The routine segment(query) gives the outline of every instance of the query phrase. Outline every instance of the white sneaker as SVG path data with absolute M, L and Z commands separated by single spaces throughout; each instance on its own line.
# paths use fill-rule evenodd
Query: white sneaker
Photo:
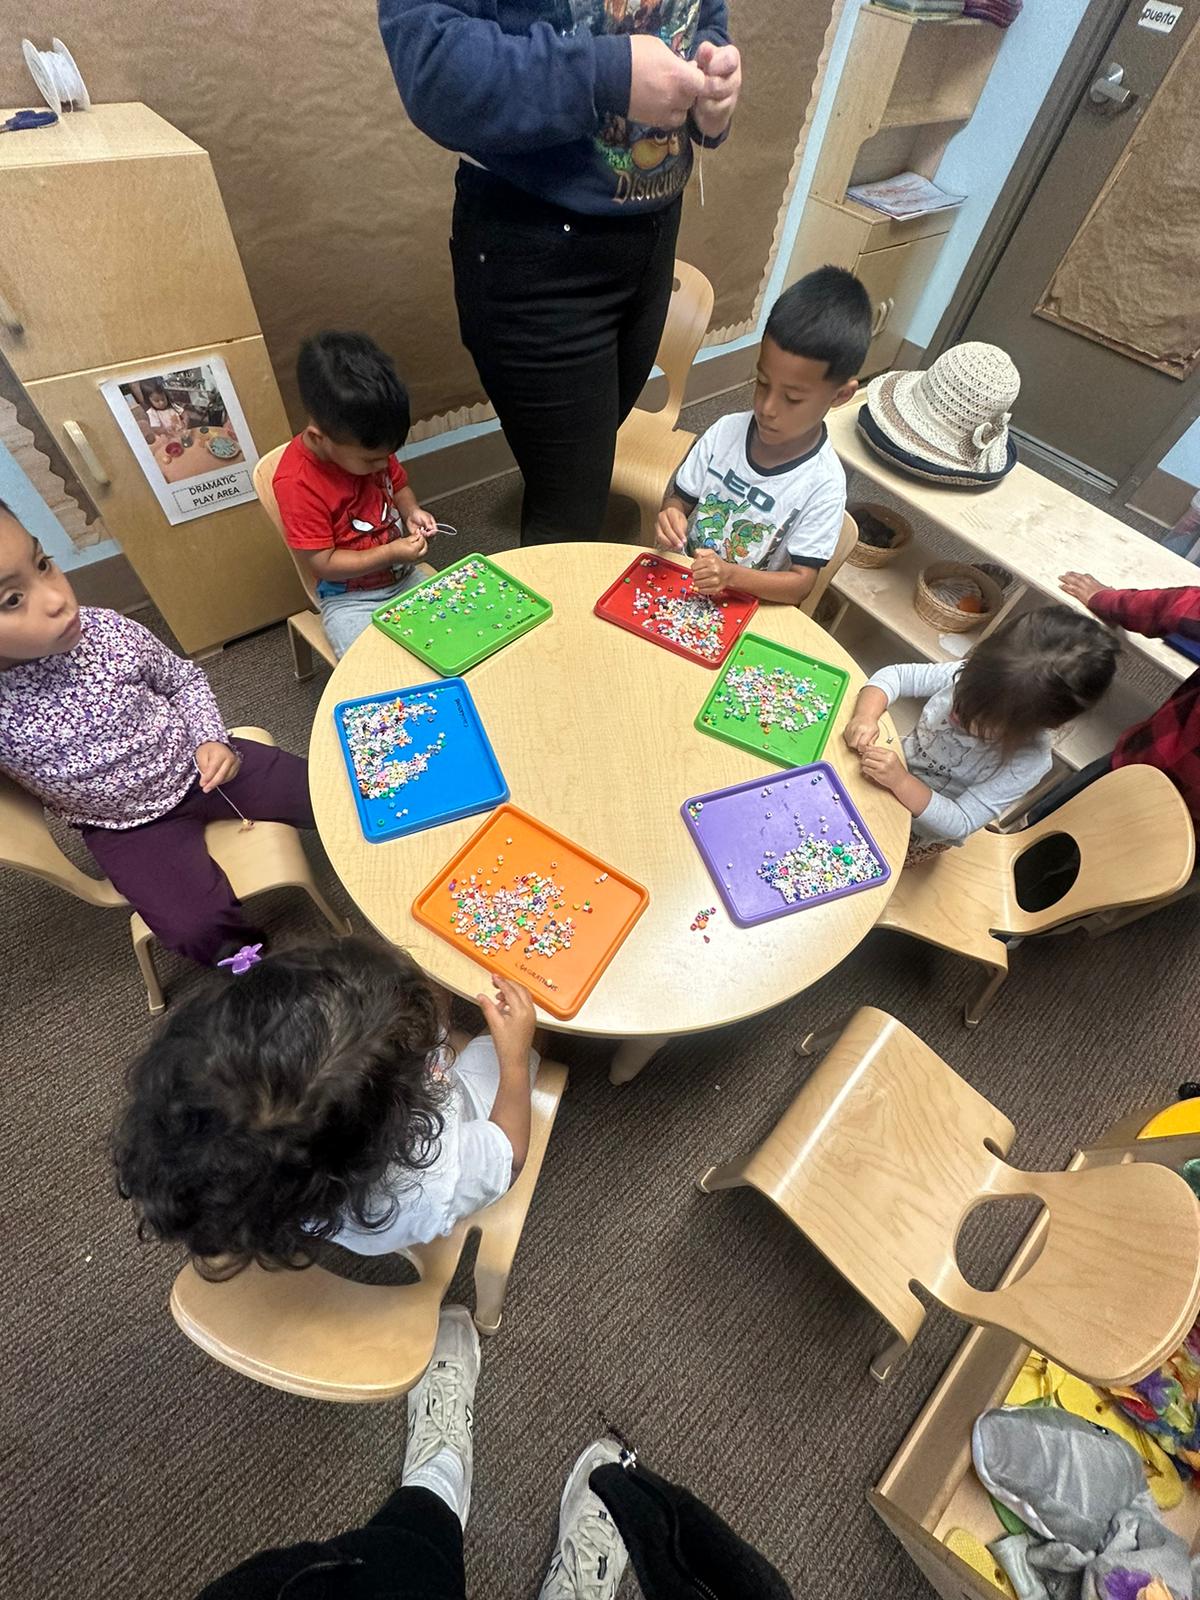
M 480 1368 L 480 1341 L 470 1313 L 463 1306 L 443 1306 L 433 1356 L 425 1374 L 408 1395 L 408 1439 L 402 1475 L 403 1485 L 428 1488 L 449 1504 L 465 1527 L 470 1504 L 473 1454 L 473 1401 Z
M 539 1595 L 539 1600 L 614 1600 L 629 1557 L 620 1533 L 601 1500 L 589 1489 L 589 1476 L 596 1467 L 621 1461 L 621 1447 L 613 1438 L 605 1438 L 588 1445 L 577 1460 L 566 1483 L 561 1500 L 558 1543 Z

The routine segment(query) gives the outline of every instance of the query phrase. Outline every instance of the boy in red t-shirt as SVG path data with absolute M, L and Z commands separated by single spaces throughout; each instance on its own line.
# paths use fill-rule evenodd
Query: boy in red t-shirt
M 389 356 L 367 336 L 355 333 L 323 332 L 304 342 L 298 359 L 296 380 L 309 421 L 281 456 L 273 485 L 288 544 L 306 559 L 314 576 L 325 632 L 338 658 L 368 625 L 373 611 L 423 578 L 413 565 L 425 555 L 428 537 L 437 528 L 434 516 L 420 508 L 395 453 L 407 439 L 410 425 L 409 398 Z

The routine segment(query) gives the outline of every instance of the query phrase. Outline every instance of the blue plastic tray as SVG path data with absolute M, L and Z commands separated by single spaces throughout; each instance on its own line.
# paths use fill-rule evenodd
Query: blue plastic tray
M 334 712 L 335 724 L 364 837 L 371 842 L 383 842 L 492 809 L 508 798 L 509 790 L 465 682 L 460 678 L 449 678 L 337 704 Z M 406 713 L 401 721 L 378 729 L 361 774 L 356 771 L 350 733 L 360 715 L 368 717 L 376 706 L 398 706 Z M 402 784 L 388 793 L 371 793 L 396 767 L 415 762 Z

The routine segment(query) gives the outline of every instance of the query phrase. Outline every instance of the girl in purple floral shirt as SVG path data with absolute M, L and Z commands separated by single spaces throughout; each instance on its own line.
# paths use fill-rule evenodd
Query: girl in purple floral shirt
M 212 965 L 261 936 L 249 926 L 226 878 L 206 850 L 205 825 L 240 813 L 249 819 L 282 821 L 301 828 L 314 826 L 304 761 L 276 748 L 230 738 L 201 668 L 175 655 L 141 625 L 111 610 L 80 607 L 64 574 L 0 500 L 0 768 L 78 830 L 100 867 L 164 944 L 202 964 Z

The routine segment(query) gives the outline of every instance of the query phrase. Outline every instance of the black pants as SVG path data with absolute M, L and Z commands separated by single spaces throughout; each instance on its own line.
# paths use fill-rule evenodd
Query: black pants
M 324 1542 L 306 1542 L 260 1553 L 206 1587 L 196 1600 L 466 1600 L 462 1531 L 457 1516 L 441 1498 L 427 1489 L 400 1487 L 366 1525 Z
M 466 163 L 458 170 L 451 250 L 461 334 L 526 482 L 520 533 L 523 545 L 594 538 L 602 532 L 619 426 L 631 410 L 653 366 L 670 299 L 681 200 L 647 216 L 587 217 L 541 201 Z

